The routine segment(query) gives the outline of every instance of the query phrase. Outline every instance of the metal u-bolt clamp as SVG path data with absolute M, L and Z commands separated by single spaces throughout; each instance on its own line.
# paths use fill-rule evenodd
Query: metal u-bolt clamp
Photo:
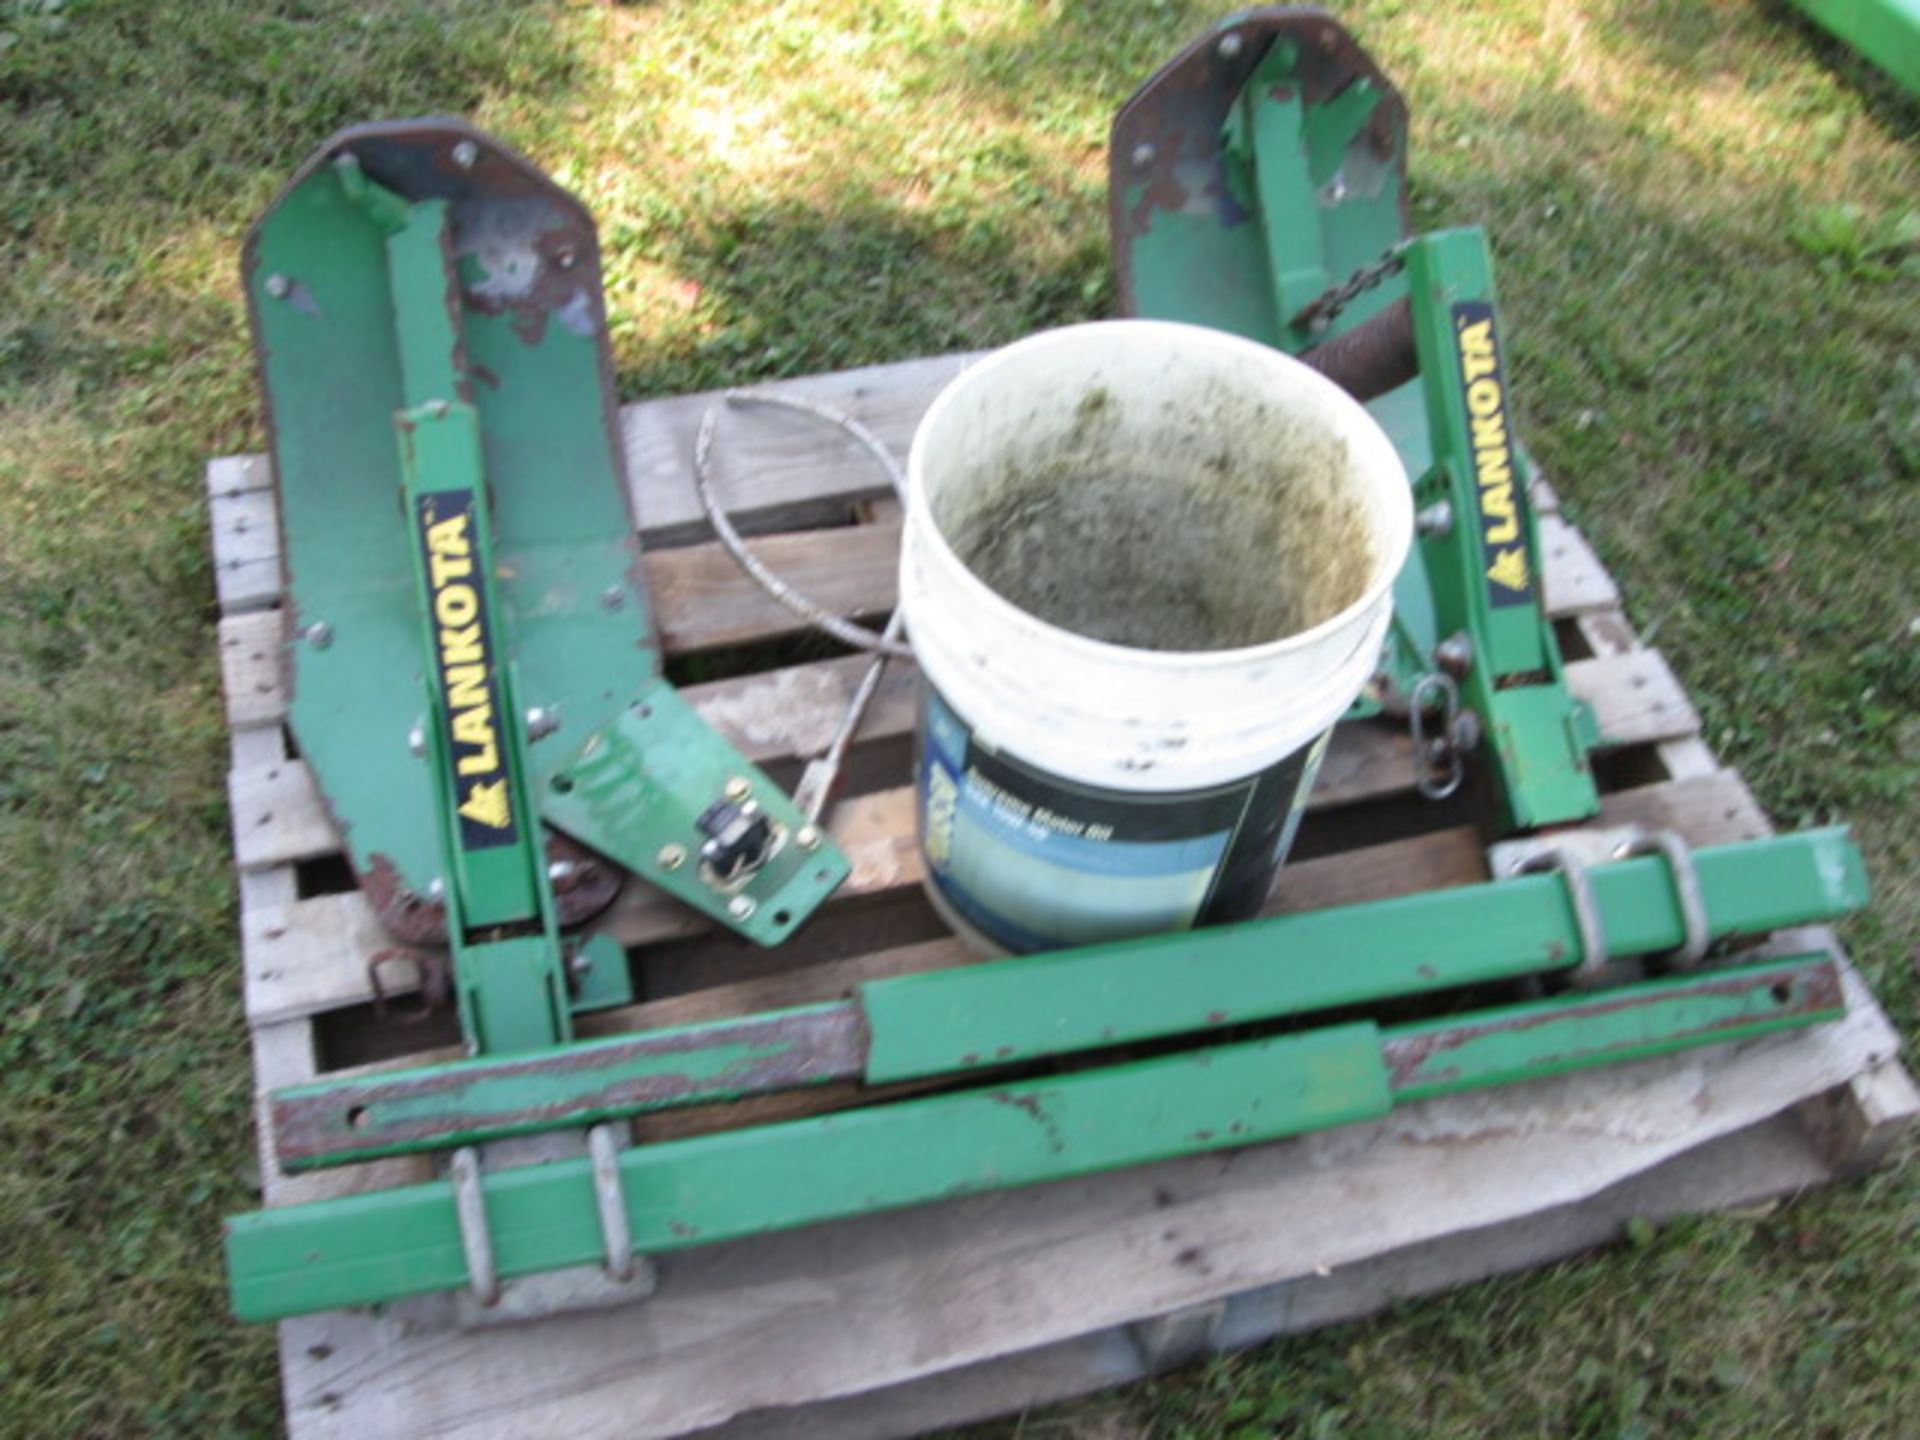
M 1604 974 L 1609 959 L 1604 926 L 1586 866 L 1568 851 L 1557 847 L 1542 850 L 1518 862 L 1512 872 L 1517 875 L 1554 871 L 1563 876 L 1574 912 L 1581 949 L 1581 958 L 1571 977 L 1573 985 L 1583 987 L 1596 984 Z
M 478 1147 L 464 1146 L 452 1152 L 450 1170 L 463 1253 L 467 1265 L 470 1288 L 479 1304 L 489 1308 L 500 1301 L 501 1287 L 486 1214 Z M 587 1136 L 597 1209 L 603 1236 L 606 1271 L 612 1280 L 625 1284 L 635 1279 L 635 1258 L 619 1163 L 617 1142 L 612 1126 L 603 1122 L 590 1128 Z
M 1681 916 L 1684 936 L 1682 945 L 1668 954 L 1667 961 L 1674 969 L 1683 971 L 1698 968 L 1712 941 L 1697 869 L 1689 845 L 1679 834 L 1669 830 L 1636 833 L 1613 850 L 1614 859 L 1623 860 L 1640 856 L 1659 855 L 1665 858 Z
M 617 1141 L 611 1125 L 601 1122 L 588 1130 L 588 1146 L 592 1169 L 596 1202 L 605 1250 L 605 1267 L 610 1278 L 619 1283 L 629 1283 L 635 1276 L 635 1257 L 619 1162 Z
M 486 1214 L 478 1147 L 466 1146 L 454 1150 L 449 1166 L 462 1245 L 472 1292 L 480 1306 L 490 1307 L 498 1303 L 501 1291 Z

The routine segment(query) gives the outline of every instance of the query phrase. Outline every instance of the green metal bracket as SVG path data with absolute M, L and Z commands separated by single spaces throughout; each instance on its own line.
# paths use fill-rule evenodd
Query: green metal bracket
M 1395 588 L 1396 624 L 1383 669 L 1402 699 L 1418 704 L 1417 684 L 1433 671 L 1457 673 L 1463 702 L 1481 721 L 1508 829 L 1524 829 L 1584 819 L 1599 811 L 1586 753 L 1599 739 L 1592 715 L 1566 688 L 1560 654 L 1538 599 L 1538 528 L 1526 502 L 1527 463 L 1512 432 L 1490 263 L 1480 232 L 1461 229 L 1405 240 L 1406 109 L 1391 85 L 1343 29 L 1319 12 L 1265 9 L 1235 15 L 1164 68 L 1122 110 L 1112 130 L 1111 223 L 1123 312 L 1213 325 L 1316 360 L 1335 350 L 1364 354 L 1375 373 L 1418 376 L 1371 397 L 1370 405 L 1416 479 L 1416 503 L 1430 516 L 1443 504 L 1451 524 L 1427 525 Z M 1372 284 L 1338 290 L 1356 274 L 1370 274 Z
M 1567 689 L 1561 656 L 1539 596 L 1539 526 L 1527 498 L 1529 466 L 1512 430 L 1507 374 L 1485 237 L 1477 228 L 1430 233 L 1408 243 L 1404 255 L 1432 463 L 1416 483 L 1416 503 L 1425 513 L 1444 506 L 1444 521 L 1430 526 L 1417 542 L 1426 571 L 1436 632 L 1465 643 L 1453 659 L 1464 703 L 1484 722 L 1508 829 L 1530 829 L 1589 818 L 1600 811 L 1599 797 L 1585 756 L 1598 737 L 1590 712 Z M 1407 653 L 1403 643 L 1398 669 L 1415 674 L 1434 668 L 1432 654 Z
M 1109 202 L 1113 257 L 1122 313 L 1183 319 L 1296 351 L 1309 337 L 1288 324 L 1298 306 L 1405 235 L 1406 106 L 1386 76 L 1335 21 L 1317 10 L 1263 8 L 1234 14 L 1162 67 L 1118 113 L 1111 130 Z M 1326 333 L 1335 334 L 1362 323 L 1404 293 L 1396 283 L 1357 297 Z
M 780 788 L 728 747 L 717 744 L 710 728 L 670 685 L 658 679 L 643 688 L 631 706 L 591 736 L 547 775 L 540 809 L 551 823 L 686 903 L 724 921 L 744 936 L 766 946 L 780 942 L 846 878 L 848 862 Z M 697 817 L 719 797 L 756 803 L 772 822 L 771 854 L 745 881 L 730 886 L 701 862 L 696 845 L 670 836 L 694 836 Z
M 404 943 L 453 947 L 469 1045 L 487 1054 L 565 1040 L 569 1010 L 630 989 L 603 962 L 593 1001 L 579 991 L 588 969 L 564 963 L 559 931 L 588 922 L 617 892 L 615 861 L 761 944 L 789 935 L 848 873 L 848 861 L 761 773 L 704 724 L 661 678 L 619 453 L 594 226 L 580 204 L 499 142 L 454 121 L 362 126 L 334 137 L 304 168 L 249 236 L 245 271 L 278 484 L 289 632 L 290 724 L 381 922 Z M 704 867 L 702 821 L 741 790 L 766 820 L 765 864 Z M 595 883 L 554 886 L 550 870 L 593 872 Z M 609 757 L 632 772 L 615 784 Z

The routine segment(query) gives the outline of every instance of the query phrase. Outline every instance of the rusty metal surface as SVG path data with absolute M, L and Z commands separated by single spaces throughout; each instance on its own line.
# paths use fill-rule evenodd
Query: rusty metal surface
M 557 917 L 561 928 L 575 927 L 593 919 L 613 904 L 625 882 L 627 872 L 563 834 L 548 829 L 545 847 Z M 445 947 L 448 941 L 445 903 L 439 899 L 406 888 L 386 856 L 374 855 L 371 866 L 357 874 L 360 884 L 384 929 L 404 945 L 423 948 Z
M 534 163 L 494 137 L 454 116 L 353 125 L 334 134 L 296 172 L 267 213 L 316 173 L 351 155 L 369 178 L 411 201 L 447 200 L 455 259 L 470 255 L 485 262 L 487 279 L 461 291 L 466 303 L 487 313 L 515 313 L 530 344 L 553 319 L 583 334 L 605 333 L 599 251 L 593 217 L 577 199 L 554 184 Z M 251 277 L 257 266 L 258 225 L 243 251 L 243 278 Z
M 585 1044 L 546 1055 L 463 1062 L 394 1075 L 317 1084 L 275 1094 L 270 1101 L 277 1156 L 284 1166 L 302 1168 L 406 1149 L 463 1143 L 697 1103 L 798 1088 L 862 1075 L 867 1044 L 866 1024 L 856 1003 L 843 1002 Z
M 1409 301 L 1403 299 L 1368 320 L 1301 354 L 1301 360 L 1364 403 L 1417 377 L 1418 367 Z
M 1448 1085 L 1465 1078 L 1464 1068 L 1447 1064 L 1447 1057 L 1489 1040 L 1514 1039 L 1574 1021 L 1588 1023 L 1674 1000 L 1642 993 L 1610 997 L 1601 992 L 1572 1006 L 1529 1006 L 1518 1012 L 1481 1022 L 1450 1022 L 1418 1034 L 1388 1034 L 1382 1047 L 1393 1091 Z M 1824 959 L 1796 967 L 1783 966 L 1763 977 L 1737 972 L 1718 979 L 1703 977 L 1685 985 L 1685 1000 L 1739 999 L 1765 988 L 1776 1002 L 1765 1020 L 1779 1023 L 1845 1010 L 1845 999 L 1838 967 L 1831 960 Z M 1596 1063 L 1643 1048 L 1639 1038 L 1599 1042 L 1578 1036 L 1565 1051 L 1529 1055 L 1525 1067 L 1546 1074 L 1561 1068 Z M 1733 1036 L 1756 1028 L 1761 1022 L 1753 1013 L 1732 1013 L 1701 1021 L 1666 1037 L 1674 1043 L 1706 1043 L 1715 1035 Z
M 1363 133 L 1376 160 L 1398 166 L 1403 230 L 1406 223 L 1404 151 L 1396 155 L 1395 136 L 1406 131 L 1407 109 L 1396 88 L 1347 31 L 1326 11 L 1309 7 L 1271 7 L 1245 12 L 1229 25 L 1200 37 L 1156 72 L 1117 114 L 1109 134 L 1110 227 L 1120 314 L 1137 314 L 1131 247 L 1124 239 L 1148 231 L 1156 211 L 1196 211 L 1212 214 L 1228 227 L 1253 219 L 1231 195 L 1220 132 L 1238 97 L 1276 40 L 1287 38 L 1298 44 L 1300 96 L 1308 106 L 1324 103 L 1361 78 L 1379 88 L 1383 95 Z M 1146 180 L 1137 200 L 1128 202 L 1128 191 Z

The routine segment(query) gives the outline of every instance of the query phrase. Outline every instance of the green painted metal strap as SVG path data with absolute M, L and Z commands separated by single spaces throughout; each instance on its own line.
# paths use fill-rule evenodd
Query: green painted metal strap
M 1555 1033 L 1553 1016 L 1533 1005 L 1386 1031 L 1363 1022 L 1045 1079 L 631 1149 L 619 1156 L 620 1200 L 636 1252 L 658 1253 L 982 1191 L 1058 1179 L 1262 1141 L 1378 1116 L 1403 1099 L 1689 1046 L 1731 1041 L 1839 1014 L 1838 976 L 1822 956 L 1661 983 L 1575 1003 L 1588 1023 Z M 451 1184 L 414 1185 L 237 1217 L 227 1223 L 226 1245 L 234 1309 L 243 1319 L 267 1320 L 459 1287 L 470 1278 Z M 591 1164 L 585 1159 L 502 1171 L 481 1180 L 488 1249 L 501 1278 L 594 1263 L 606 1253 Z
M 278 1158 L 290 1170 L 452 1145 L 839 1079 L 884 1083 L 1011 1063 L 1568 968 L 1583 959 L 1564 880 L 1539 875 L 1189 933 L 1025 957 L 869 983 L 856 1003 L 806 1007 L 585 1043 L 557 1056 L 465 1061 L 284 1089 L 271 1097 Z M 1839 829 L 1703 849 L 1696 858 L 1711 934 L 1722 937 L 1829 919 L 1865 904 L 1866 883 L 1857 852 Z M 1604 929 L 1617 955 L 1677 946 L 1686 931 L 1663 859 L 1648 857 L 1611 863 L 1592 872 Z

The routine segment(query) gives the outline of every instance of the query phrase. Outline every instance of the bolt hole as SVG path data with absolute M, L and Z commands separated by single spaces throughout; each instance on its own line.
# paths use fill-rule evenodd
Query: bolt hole
M 819 869 L 815 874 L 816 881 L 822 883 L 826 882 L 830 877 L 830 872 L 825 869 Z
M 363 1129 L 367 1123 L 368 1119 L 366 1107 L 362 1106 L 354 1106 L 349 1109 L 346 1115 L 346 1120 L 349 1127 L 355 1129 Z
M 1789 982 L 1781 981 L 1775 983 L 1770 989 L 1770 993 L 1775 1002 L 1782 1005 L 1788 1004 L 1792 997 L 1792 987 Z
M 643 720 L 651 718 L 653 712 L 650 706 L 644 703 L 636 702 L 631 708 L 636 717 Z
M 570 793 L 574 787 L 574 782 L 571 776 L 564 774 L 556 774 L 551 781 L 551 788 L 556 792 L 562 794 Z
M 772 918 L 775 925 L 780 926 L 784 926 L 790 923 L 792 917 L 789 911 L 783 909 L 775 912 Z

